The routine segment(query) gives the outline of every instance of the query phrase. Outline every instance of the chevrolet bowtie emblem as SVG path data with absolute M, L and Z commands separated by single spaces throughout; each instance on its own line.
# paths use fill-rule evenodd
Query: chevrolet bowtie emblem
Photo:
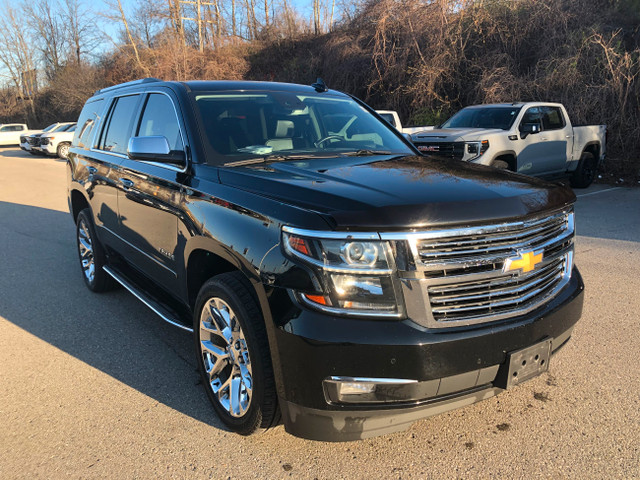
M 519 252 L 518 256 L 506 259 L 504 264 L 503 271 L 505 273 L 520 270 L 523 274 L 534 270 L 535 266 L 542 262 L 544 252 L 536 253 L 532 251 L 527 252 Z

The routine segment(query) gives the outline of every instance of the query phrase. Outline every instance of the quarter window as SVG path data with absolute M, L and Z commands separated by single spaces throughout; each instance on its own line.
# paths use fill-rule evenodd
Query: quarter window
M 184 150 L 179 124 L 174 107 L 169 97 L 163 94 L 150 94 L 146 103 L 137 133 L 137 136 L 163 136 L 168 140 L 171 150 L 178 151 Z
M 99 148 L 106 151 L 122 154 L 126 154 L 128 141 L 130 137 L 132 121 L 138 101 L 138 95 L 133 95 L 116 98 L 105 132 L 103 135 L 103 140 Z
M 86 104 L 79 116 L 78 123 L 77 122 L 78 128 L 76 129 L 72 145 L 80 147 L 85 147 L 91 137 L 91 133 L 96 120 L 99 116 L 103 103 L 102 99 L 96 101 Z

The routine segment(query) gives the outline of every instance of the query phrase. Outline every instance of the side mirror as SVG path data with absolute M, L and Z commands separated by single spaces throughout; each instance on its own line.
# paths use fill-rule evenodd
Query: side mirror
M 540 132 L 540 125 L 537 123 L 526 123 L 521 125 L 520 130 L 522 139 L 526 138 L 527 135 L 532 134 L 536 134 Z
M 174 164 L 184 164 L 186 159 L 184 151 L 171 151 L 167 138 L 163 136 L 144 136 L 142 137 L 131 137 L 128 143 L 127 154 L 130 159 L 135 160 Z

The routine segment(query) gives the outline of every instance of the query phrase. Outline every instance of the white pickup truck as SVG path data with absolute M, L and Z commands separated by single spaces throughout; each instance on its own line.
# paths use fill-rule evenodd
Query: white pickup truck
M 431 130 L 435 127 L 431 126 L 404 127 L 401 122 L 398 114 L 396 111 L 386 110 L 376 110 L 376 113 L 386 121 L 396 128 L 399 131 L 404 134 L 409 134 L 409 135 L 424 131 Z
M 64 160 L 66 160 L 76 127 L 76 122 L 71 122 L 66 129 L 57 128 L 54 132 L 44 133 L 40 136 L 39 149 L 44 153 L 51 156 L 56 156 Z
M 502 168 L 534 176 L 555 177 L 570 175 L 572 187 L 585 188 L 592 183 L 598 166 L 604 161 L 606 150 L 606 125 L 573 126 L 563 105 L 555 103 L 530 102 L 525 103 L 478 105 L 464 108 L 434 130 L 411 135 L 412 141 L 420 151 L 430 155 L 450 158 Z
M 0 146 L 16 145 L 20 145 L 20 136 L 26 134 L 30 134 L 34 132 L 34 131 L 28 129 L 26 124 L 13 123 L 9 124 L 0 124 Z

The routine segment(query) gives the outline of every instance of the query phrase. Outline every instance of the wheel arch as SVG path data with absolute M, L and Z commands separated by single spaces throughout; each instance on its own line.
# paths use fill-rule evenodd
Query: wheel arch
M 516 172 L 517 170 L 517 156 L 515 151 L 511 150 L 506 150 L 495 153 L 491 161 L 492 162 L 497 160 L 501 160 L 506 161 L 509 166 L 509 170 Z
M 193 308 L 200 289 L 207 280 L 219 274 L 236 271 L 241 272 L 251 286 L 261 307 L 268 305 L 266 294 L 258 272 L 259 266 L 253 264 L 246 258 L 213 239 L 204 237 L 194 237 L 189 242 L 184 255 L 185 277 L 185 290 L 188 303 Z
M 594 160 L 599 164 L 600 160 L 601 145 L 599 141 L 591 141 L 586 144 L 583 149 L 581 153 L 581 155 L 587 152 L 592 154 L 594 156 Z
M 71 189 L 69 196 L 69 200 L 70 212 L 73 218 L 76 223 L 78 215 L 83 209 L 87 208 L 91 208 L 89 201 L 85 193 L 77 189 Z

